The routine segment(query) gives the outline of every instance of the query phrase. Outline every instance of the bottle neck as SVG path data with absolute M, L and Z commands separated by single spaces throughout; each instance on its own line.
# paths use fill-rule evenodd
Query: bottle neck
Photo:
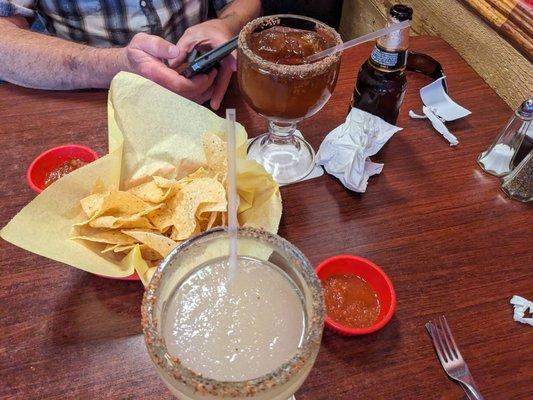
M 371 54 L 369 61 L 373 67 L 384 72 L 392 72 L 404 70 L 407 62 L 407 52 L 409 44 L 409 27 L 398 31 L 396 31 L 389 34 L 378 39 L 376 44 Z M 396 19 L 390 16 L 387 26 L 400 22 Z

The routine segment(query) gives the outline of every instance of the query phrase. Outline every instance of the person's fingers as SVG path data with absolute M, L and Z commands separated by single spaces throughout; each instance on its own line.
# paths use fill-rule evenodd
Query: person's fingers
M 171 43 L 160 37 L 144 33 L 140 33 L 136 35 L 132 41 L 132 44 L 139 49 L 157 58 L 174 59 L 180 55 L 180 51 L 177 46 Z
M 196 101 L 200 104 L 202 104 L 206 102 L 211 99 L 214 89 L 214 85 L 210 86 L 205 92 L 199 95 Z
M 207 44 L 210 42 L 210 38 L 207 36 L 200 30 L 195 27 L 192 27 L 185 30 L 184 34 L 180 37 L 176 45 L 180 50 L 189 53 L 194 47 L 198 46 L 202 46 Z
M 178 41 L 176 45 L 179 48 L 180 56 L 170 62 L 170 65 L 173 69 L 185 61 L 187 55 L 195 48 L 201 51 L 206 52 L 226 42 L 225 38 L 217 32 L 211 32 L 211 30 L 200 29 L 200 25 L 194 26 L 187 29 L 185 31 Z
M 188 79 L 180 75 L 175 71 L 167 67 L 160 62 L 154 61 L 145 70 L 145 76 L 160 85 L 185 97 L 189 98 L 194 101 L 203 102 L 211 98 L 212 94 L 209 89 L 214 87 L 214 82 L 217 75 L 217 70 L 213 70 L 208 74 L 199 74 L 190 79 Z
M 174 68 L 175 68 L 187 61 L 187 58 L 190 52 L 192 52 L 195 46 L 194 45 L 190 45 L 184 46 L 185 45 L 180 45 L 178 40 L 178 44 L 177 42 L 176 47 L 178 50 L 178 56 L 169 60 L 169 67 Z
M 218 110 L 222 101 L 229 84 L 231 78 L 232 72 L 231 61 L 227 59 L 223 59 L 220 63 L 220 71 L 216 80 L 213 95 L 211 99 L 210 105 L 213 110 Z
M 237 56 L 237 52 L 235 51 L 233 51 L 225 58 L 226 62 L 231 70 L 234 72 L 236 72 L 237 68 L 237 62 L 236 58 Z
M 190 29 L 187 29 L 180 38 L 176 44 L 176 46 L 178 49 L 179 53 L 177 57 L 169 61 L 169 65 L 171 68 L 175 68 L 185 62 L 189 53 L 193 50 L 196 44 L 195 40 L 196 34 L 192 33 Z
M 176 93 L 180 94 L 184 94 L 185 90 L 183 89 L 189 85 L 190 85 L 190 81 L 180 75 L 175 71 L 165 66 L 164 64 L 157 61 L 154 61 L 149 67 L 145 69 L 145 77 L 166 88 Z
M 219 73 L 217 69 L 213 68 L 208 74 L 200 74 L 196 75 L 189 80 L 194 86 L 192 91 L 198 94 L 205 92 L 209 87 L 214 86 L 215 80 Z

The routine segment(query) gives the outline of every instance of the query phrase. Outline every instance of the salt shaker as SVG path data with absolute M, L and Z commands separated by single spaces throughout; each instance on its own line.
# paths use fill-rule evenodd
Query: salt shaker
M 484 171 L 499 177 L 507 175 L 511 171 L 515 155 L 520 147 L 533 118 L 533 97 L 522 103 L 500 133 L 497 138 L 488 149 L 480 154 L 478 158 L 478 162 Z
M 533 200 L 533 150 L 531 150 L 528 155 L 524 158 L 512 172 L 502 179 L 502 183 L 501 188 L 510 198 L 524 202 L 528 202 Z

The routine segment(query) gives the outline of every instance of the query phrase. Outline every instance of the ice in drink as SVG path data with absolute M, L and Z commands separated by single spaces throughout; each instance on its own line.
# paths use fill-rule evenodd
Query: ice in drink
M 280 121 L 297 121 L 312 115 L 322 108 L 331 95 L 336 83 L 340 61 L 339 54 L 311 63 L 306 62 L 306 57 L 337 44 L 340 38 L 334 30 L 318 27 L 314 30 L 307 30 L 275 25 L 276 21 L 272 21 L 273 26 L 267 28 L 250 25 L 245 27 L 239 38 L 238 71 L 239 86 L 243 95 L 250 106 L 261 115 Z

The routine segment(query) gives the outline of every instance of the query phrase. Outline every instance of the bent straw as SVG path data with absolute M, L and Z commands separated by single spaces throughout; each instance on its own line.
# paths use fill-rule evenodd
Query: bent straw
M 320 52 L 313 54 L 306 58 L 306 61 L 312 62 L 330 55 L 331 54 L 353 47 L 366 42 L 371 41 L 395 31 L 410 27 L 413 21 L 407 20 L 401 22 L 379 30 L 370 33 L 351 40 L 343 43 L 339 45 L 329 48 Z
M 235 275 L 237 266 L 237 236 L 238 232 L 237 209 L 236 167 L 236 149 L 235 126 L 236 114 L 235 109 L 226 109 L 227 133 L 227 157 L 228 173 L 227 177 L 228 191 L 228 224 L 229 246 L 229 257 L 228 261 L 229 265 L 228 282 L 231 284 Z

